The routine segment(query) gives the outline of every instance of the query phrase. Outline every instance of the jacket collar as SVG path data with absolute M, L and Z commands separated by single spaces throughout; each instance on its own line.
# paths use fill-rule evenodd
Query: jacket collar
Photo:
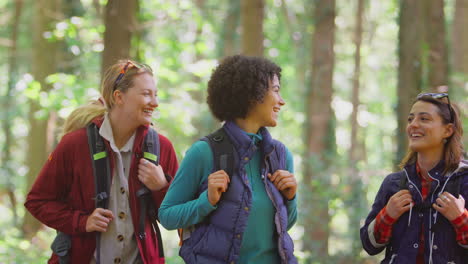
M 148 133 L 149 125 L 143 125 L 139 127 L 138 127 L 134 135 L 135 137 L 133 144 L 133 150 L 131 150 L 135 153 L 138 153 L 142 151 L 141 147 L 145 136 Z M 96 128 L 100 129 L 104 121 L 104 116 L 99 116 L 92 120 L 92 122 L 98 127 Z M 106 141 L 108 142 L 107 138 Z
M 428 173 L 431 177 L 436 179 L 438 180 L 442 180 L 444 176 L 443 171 L 445 167 L 445 163 L 444 160 L 440 160 L 437 165 L 428 172 Z M 413 163 L 405 166 L 405 170 L 410 174 L 410 177 L 418 177 L 417 174 L 416 167 L 416 163 Z
M 235 122 L 231 121 L 226 121 L 223 127 L 235 146 L 238 151 L 241 155 L 246 152 L 250 149 L 257 149 L 254 142 L 245 131 L 240 128 Z M 263 153 L 268 154 L 273 151 L 274 147 L 272 143 L 273 139 L 268 131 L 265 127 L 260 127 L 259 133 L 261 136 L 262 140 L 260 141 L 260 145 L 263 151 Z

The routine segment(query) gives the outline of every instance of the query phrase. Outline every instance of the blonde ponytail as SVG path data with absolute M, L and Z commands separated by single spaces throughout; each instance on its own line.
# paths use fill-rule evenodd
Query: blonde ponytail
M 63 128 L 63 135 L 74 131 L 87 126 L 91 121 L 97 117 L 105 115 L 106 110 L 105 106 L 99 101 L 95 100 L 86 105 L 81 106 L 74 110 L 68 117 L 65 121 Z

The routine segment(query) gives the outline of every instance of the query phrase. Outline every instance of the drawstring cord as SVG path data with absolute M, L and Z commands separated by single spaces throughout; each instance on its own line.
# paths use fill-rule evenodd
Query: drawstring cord
M 414 203 L 410 202 L 410 208 L 408 222 L 408 228 L 410 226 L 412 213 L 413 204 Z
M 432 221 L 429 221 L 430 226 L 429 229 L 431 242 L 430 240 L 430 247 L 429 264 L 433 264 L 433 260 L 432 257 L 433 253 L 434 241 L 435 232 L 433 231 L 432 230 Z M 448 178 L 444 183 L 441 190 L 438 194 L 439 197 L 443 192 L 446 186 L 450 179 L 453 174 L 448 177 Z M 433 224 L 435 225 L 437 221 L 438 211 L 435 211 L 434 216 L 434 222 Z M 431 207 L 429 217 L 431 217 L 433 209 Z

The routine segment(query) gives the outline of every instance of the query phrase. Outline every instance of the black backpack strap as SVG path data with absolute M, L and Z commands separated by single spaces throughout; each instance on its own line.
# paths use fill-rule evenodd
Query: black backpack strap
M 108 209 L 110 182 L 110 169 L 108 153 L 107 153 L 104 142 L 102 138 L 99 134 L 99 130 L 95 124 L 91 123 L 87 128 L 87 132 L 88 142 L 92 163 L 94 175 L 95 183 L 96 196 L 95 198 L 96 208 L 101 208 Z M 96 237 L 96 263 L 99 264 L 100 262 L 100 232 L 97 232 Z
M 399 190 L 408 190 L 408 180 L 405 174 L 403 173 L 402 172 L 399 182 Z
M 57 234 L 51 245 L 51 250 L 52 248 L 53 253 L 57 255 L 59 260 L 59 264 L 66 264 L 70 263 L 70 256 L 69 251 L 71 247 L 71 236 L 66 234 L 62 232 L 57 232 Z
M 109 193 L 110 185 L 110 168 L 108 154 L 106 150 L 104 142 L 102 138 L 99 134 L 99 130 L 96 125 L 92 123 L 87 127 L 88 143 L 91 156 L 94 175 L 95 183 L 96 195 L 95 200 L 96 204 L 96 208 L 108 208 Z
M 450 193 L 456 198 L 458 198 L 460 193 L 461 180 L 462 176 L 455 175 L 454 179 L 450 180 L 449 181 L 445 187 L 444 191 L 446 191 Z M 442 221 L 437 221 L 433 226 L 431 230 L 432 231 L 436 232 L 439 231 L 440 223 Z
M 448 181 L 444 191 L 446 191 L 450 193 L 457 199 L 460 193 L 461 180 L 462 176 L 455 175 L 454 179 Z
M 234 170 L 234 156 L 235 150 L 230 138 L 225 132 L 224 128 L 221 128 L 216 131 L 208 135 L 200 140 L 207 142 L 212 150 L 213 156 L 213 171 L 223 170 L 227 173 L 230 178 Z
M 145 227 L 146 216 L 148 215 L 150 219 L 151 223 L 153 227 L 156 231 L 158 242 L 158 249 L 160 257 L 164 257 L 164 253 L 161 234 L 160 230 L 156 222 L 157 221 L 158 211 L 155 207 L 152 197 L 151 192 L 147 187 L 142 184 L 142 188 L 141 188 L 135 193 L 139 199 L 140 205 L 139 232 L 138 237 L 142 240 L 146 238 Z M 157 133 L 154 129 L 150 127 L 146 136 L 144 140 L 143 147 L 143 158 L 144 158 L 157 166 L 159 164 L 160 154 L 160 150 L 159 137 Z M 166 180 L 170 181 L 171 177 L 166 176 Z

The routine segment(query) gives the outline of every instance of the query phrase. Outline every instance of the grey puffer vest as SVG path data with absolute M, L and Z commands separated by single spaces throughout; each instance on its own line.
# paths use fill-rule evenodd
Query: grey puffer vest
M 228 190 L 222 197 L 215 210 L 202 222 L 198 224 L 189 238 L 185 240 L 180 250 L 180 255 L 186 263 L 201 263 L 205 264 L 216 263 L 234 263 L 238 260 L 243 234 L 246 227 L 252 200 L 252 191 L 244 168 L 254 154 L 257 148 L 246 134 L 233 122 L 226 122 L 223 128 L 234 146 L 235 151 L 234 160 L 234 167 Z M 282 264 L 296 264 L 297 261 L 293 254 L 294 248 L 292 238 L 287 234 L 288 216 L 285 198 L 280 193 L 266 175 L 280 169 L 286 169 L 286 153 L 285 146 L 278 141 L 272 139 L 266 128 L 261 128 L 260 132 L 263 139 L 260 146 L 262 157 L 261 173 L 267 193 L 275 208 L 275 221 L 277 236 L 278 249 Z M 205 182 L 200 189 L 200 193 L 208 188 Z

